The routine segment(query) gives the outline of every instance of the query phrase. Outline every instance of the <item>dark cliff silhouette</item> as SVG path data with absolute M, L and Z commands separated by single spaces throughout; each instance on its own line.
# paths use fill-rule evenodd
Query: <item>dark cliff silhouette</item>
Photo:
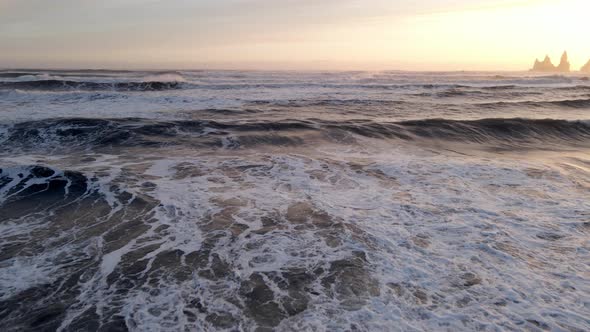
M 568 59 L 568 55 L 567 52 L 564 52 L 561 58 L 560 64 L 557 66 L 553 65 L 549 56 L 546 56 L 543 62 L 542 62 L 537 59 L 536 58 L 535 63 L 531 71 L 540 72 L 570 72 L 570 63 Z

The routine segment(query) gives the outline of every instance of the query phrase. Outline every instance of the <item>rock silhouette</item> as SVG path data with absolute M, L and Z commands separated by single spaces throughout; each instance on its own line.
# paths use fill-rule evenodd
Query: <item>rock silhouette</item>
M 543 62 L 542 62 L 537 59 L 535 60 L 535 64 L 531 70 L 533 71 L 546 72 L 555 71 L 555 67 L 551 61 L 550 57 L 546 56 Z
M 581 72 L 590 73 L 590 59 L 580 70 Z
M 568 59 L 568 56 L 567 51 L 564 51 L 563 55 L 562 55 L 560 63 L 557 68 L 557 71 L 560 72 L 569 72 L 570 70 L 570 63 Z
M 570 72 L 570 63 L 568 59 L 568 55 L 567 52 L 564 52 L 561 58 L 560 64 L 558 66 L 554 66 L 549 56 L 546 56 L 543 62 L 536 59 L 533 67 L 530 71 L 541 72 Z

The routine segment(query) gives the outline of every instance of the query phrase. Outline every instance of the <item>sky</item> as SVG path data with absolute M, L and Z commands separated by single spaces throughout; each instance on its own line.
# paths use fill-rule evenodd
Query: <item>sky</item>
M 549 54 L 556 63 L 562 52 L 567 49 L 574 69 L 578 69 L 590 59 L 590 45 L 588 41 L 590 5 L 589 0 L 421 0 L 129 0 L 0 0 L 0 67 L 151 69 L 249 69 L 372 70 L 527 70 L 535 60 Z

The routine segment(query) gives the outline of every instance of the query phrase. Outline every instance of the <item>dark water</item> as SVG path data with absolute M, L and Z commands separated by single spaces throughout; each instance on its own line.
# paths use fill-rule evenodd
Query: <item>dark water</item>
M 585 331 L 590 329 L 590 199 L 590 84 L 584 76 L 542 76 L 526 73 L 280 72 L 191 71 L 187 72 L 73 71 L 0 71 L 0 330 L 121 331 L 301 331 L 536 330 Z

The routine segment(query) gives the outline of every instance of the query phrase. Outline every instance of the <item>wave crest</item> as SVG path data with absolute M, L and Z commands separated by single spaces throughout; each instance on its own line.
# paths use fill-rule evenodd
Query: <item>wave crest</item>
M 65 90 L 87 90 L 91 91 L 96 90 L 133 91 L 156 91 L 176 89 L 182 88 L 182 83 L 175 81 L 153 81 L 131 82 L 116 82 L 110 83 L 88 82 L 83 82 L 67 80 L 50 79 L 48 80 L 18 81 L 16 82 L 0 82 L 0 89 L 44 90 L 56 91 Z
M 468 121 L 433 119 L 397 122 L 296 120 L 276 122 L 272 121 L 250 122 L 180 121 L 158 121 L 139 119 L 93 119 L 71 118 L 65 119 L 19 123 L 3 131 L 3 145 L 15 149 L 29 150 L 42 149 L 48 150 L 68 148 L 73 149 L 106 149 L 135 146 L 150 147 L 175 146 L 179 145 L 197 148 L 246 147 L 260 145 L 273 145 L 277 146 L 314 144 L 321 140 L 345 144 L 353 144 L 356 137 L 399 140 L 411 142 L 457 142 L 469 144 L 484 144 L 490 146 L 517 148 L 521 147 L 541 149 L 557 145 L 568 146 L 588 146 L 590 142 L 590 124 L 584 121 L 513 119 L 487 119 Z

